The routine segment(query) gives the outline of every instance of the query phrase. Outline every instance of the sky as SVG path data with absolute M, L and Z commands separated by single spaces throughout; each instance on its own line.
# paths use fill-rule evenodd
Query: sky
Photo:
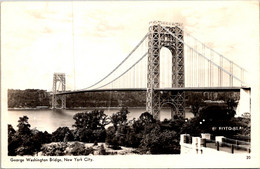
M 184 28 L 190 32 L 195 37 L 225 56 L 234 61 L 246 69 L 250 73 L 256 71 L 256 67 L 255 58 L 259 56 L 259 1 L 164 1 L 160 2 L 154 1 L 107 1 L 63 1 L 42 1 L 32 2 L 28 1 L 20 2 L 1 2 L 1 63 L 2 73 L 1 78 L 6 88 L 13 89 L 42 89 L 50 91 L 52 88 L 53 72 L 60 72 L 66 73 L 66 81 L 68 90 L 85 88 L 99 80 L 120 63 L 137 44 L 148 31 L 149 22 L 156 20 L 171 22 L 179 22 L 183 23 Z

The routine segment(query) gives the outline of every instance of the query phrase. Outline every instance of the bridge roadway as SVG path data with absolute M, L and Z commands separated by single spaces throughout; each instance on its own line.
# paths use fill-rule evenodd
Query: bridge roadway
M 208 92 L 221 92 L 228 91 L 239 92 L 241 88 L 242 89 L 249 89 L 249 87 L 244 87 L 240 86 L 242 87 L 193 87 L 175 88 L 158 88 L 153 90 L 158 91 L 192 91 L 197 92 L 201 91 Z M 60 92 L 56 93 L 56 95 L 62 95 L 79 93 L 92 92 L 126 92 L 143 91 L 147 91 L 147 88 L 113 88 L 109 89 L 97 89 L 79 90 L 70 91 Z M 51 94 L 53 94 L 52 92 Z

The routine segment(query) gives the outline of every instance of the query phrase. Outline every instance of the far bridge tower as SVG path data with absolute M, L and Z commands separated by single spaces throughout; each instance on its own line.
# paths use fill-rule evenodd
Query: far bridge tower
M 52 94 L 53 92 L 52 97 L 52 109 L 58 109 L 56 108 L 66 109 L 66 95 L 56 95 L 60 92 L 65 92 L 66 88 L 65 73 L 54 73 L 53 78 L 53 87 Z M 60 107 L 57 106 L 60 105 Z M 57 84 L 58 82 L 58 86 Z

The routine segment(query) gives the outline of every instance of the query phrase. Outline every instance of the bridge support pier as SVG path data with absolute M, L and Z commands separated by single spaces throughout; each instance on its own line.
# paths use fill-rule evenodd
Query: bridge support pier
M 52 109 L 58 109 L 56 108 L 66 109 L 66 96 L 65 95 L 61 96 L 57 96 L 56 94 L 53 94 L 52 99 Z M 58 107 L 59 103 L 61 105 L 62 106 Z
M 238 104 L 239 108 L 239 115 L 242 115 L 244 113 L 251 113 L 251 89 L 249 88 L 244 88 L 240 89 L 240 95 L 239 106 Z
M 185 115 L 185 92 L 181 91 L 180 91 L 176 92 L 176 93 L 172 95 L 173 99 L 172 101 L 174 106 L 174 110 L 172 111 L 175 111 L 175 114 L 172 114 L 171 117 L 172 121 L 174 119 L 174 115 L 176 115 L 184 117 Z
M 170 105 L 171 109 L 171 119 L 174 120 L 174 117 L 175 115 L 184 117 L 185 115 L 184 109 L 185 107 L 185 101 L 184 103 L 185 96 L 185 92 L 183 91 L 163 91 L 165 92 L 160 92 L 160 108 L 165 104 Z
M 62 95 L 60 96 L 56 94 L 59 92 L 60 92 L 59 88 L 61 84 L 61 91 L 61 92 L 65 92 L 66 88 L 65 75 L 64 73 L 54 73 L 53 80 L 53 87 L 52 104 L 52 109 L 60 108 L 62 109 L 66 109 L 66 95 Z M 57 86 L 57 84 L 59 81 L 59 86 Z M 60 107 L 57 106 L 60 104 Z

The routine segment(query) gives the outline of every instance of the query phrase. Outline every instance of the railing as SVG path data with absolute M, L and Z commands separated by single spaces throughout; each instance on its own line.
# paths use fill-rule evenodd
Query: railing
M 234 154 L 235 150 L 239 150 L 246 151 L 249 153 L 251 152 L 250 143 L 248 142 L 241 141 L 237 140 L 233 140 L 233 143 L 224 142 L 227 140 L 231 140 L 227 138 L 223 138 L 223 140 L 222 142 L 213 140 L 203 139 L 203 147 L 214 148 L 218 151 L 224 151 L 228 152 L 228 151 L 233 154 Z M 209 145 L 210 143 L 212 144 L 213 142 L 213 145 Z
M 234 154 L 234 153 L 245 152 L 245 151 L 249 153 L 251 152 L 251 146 L 250 142 L 249 142 L 238 140 L 223 137 L 219 136 L 221 137 L 220 141 L 219 139 L 215 140 L 203 138 L 199 138 L 200 140 L 199 142 L 195 143 L 192 142 L 192 136 L 186 135 L 183 138 L 183 143 L 190 144 L 195 144 L 197 147 L 198 145 L 205 148 L 209 148 L 214 149 L 218 151 L 222 151 Z
M 245 136 L 235 135 L 233 136 L 229 139 L 239 140 L 247 142 L 251 142 L 251 137 L 249 136 Z

